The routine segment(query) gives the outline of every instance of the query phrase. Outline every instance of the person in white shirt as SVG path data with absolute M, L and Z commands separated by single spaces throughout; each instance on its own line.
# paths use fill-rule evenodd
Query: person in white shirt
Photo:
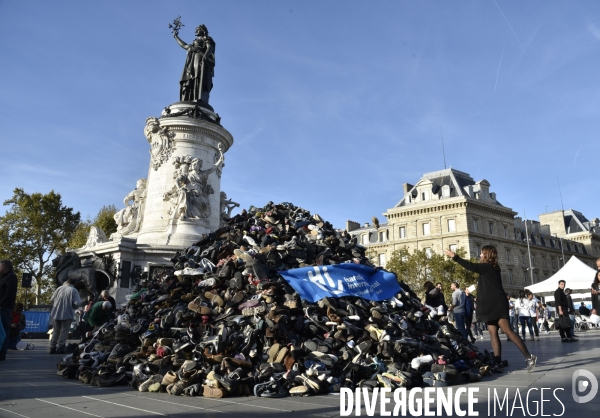
M 591 314 L 589 318 L 589 322 L 593 323 L 597 325 L 600 325 L 600 317 L 596 309 L 592 309 L 592 310 Z
M 538 307 L 537 309 L 538 311 L 538 321 L 544 329 L 544 334 L 548 334 L 550 333 L 548 321 L 548 310 L 546 305 L 540 302 L 537 303 Z
M 522 339 L 525 340 L 525 324 L 528 327 L 530 336 L 530 341 L 535 341 L 534 336 L 532 325 L 531 310 L 532 300 L 533 294 L 530 292 L 520 291 L 519 298 L 516 303 L 516 307 L 518 308 L 519 312 L 519 319 L 521 327 Z

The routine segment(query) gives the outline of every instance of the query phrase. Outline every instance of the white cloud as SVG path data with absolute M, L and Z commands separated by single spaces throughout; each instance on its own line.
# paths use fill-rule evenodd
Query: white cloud
M 598 40 L 600 40 L 600 29 L 596 24 L 590 23 L 587 27 L 589 33 Z

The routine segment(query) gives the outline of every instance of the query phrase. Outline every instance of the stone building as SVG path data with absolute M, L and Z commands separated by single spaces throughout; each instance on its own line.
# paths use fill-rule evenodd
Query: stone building
M 558 271 L 571 255 L 575 255 L 590 266 L 595 267 L 594 260 L 600 256 L 600 229 L 599 220 L 588 221 L 581 213 L 573 210 L 554 212 L 540 215 L 540 221 L 527 220 L 517 217 L 517 213 L 499 202 L 495 193 L 490 191 L 490 183 L 484 179 L 476 182 L 469 174 L 451 168 L 424 174 L 415 185 L 405 183 L 402 189 L 404 194 L 398 203 L 382 214 L 388 219 L 377 228 L 367 223 L 362 225 L 353 221 L 348 221 L 346 227 L 350 234 L 358 237 L 360 243 L 374 253 L 379 265 L 384 266 L 395 250 L 406 247 L 412 252 L 417 249 L 429 252 L 442 253 L 443 248 L 454 250 L 464 247 L 468 256 L 478 258 L 482 247 L 488 244 L 494 245 L 498 250 L 504 285 L 507 291 L 514 292 L 529 284 L 544 280 Z

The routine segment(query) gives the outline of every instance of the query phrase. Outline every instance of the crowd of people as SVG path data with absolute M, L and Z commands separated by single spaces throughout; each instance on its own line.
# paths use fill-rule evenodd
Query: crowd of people
M 452 297 L 452 302 L 450 306 L 446 306 L 441 282 L 435 286 L 429 281 L 424 284 L 426 303 L 435 306 L 442 306 L 448 310 L 455 326 L 463 335 L 474 343 L 479 336 L 482 340 L 485 323 L 480 322 L 476 312 L 477 299 L 468 288 L 462 291 L 458 282 L 451 283 Z M 577 309 L 572 299 L 572 290 L 566 287 L 566 281 L 560 280 L 554 295 L 555 314 L 553 319 L 564 317 L 569 319 L 570 326 L 566 328 L 556 328 L 559 332 L 562 342 L 577 342 L 575 331 L 575 326 L 578 320 L 589 325 L 596 327 L 600 326 L 600 304 L 599 300 L 600 290 L 600 258 L 596 260 L 597 272 L 590 287 L 592 306 L 591 311 L 583 301 Z M 548 305 L 542 302 L 530 291 L 526 289 L 519 292 L 518 297 L 513 297 L 507 292 L 509 329 L 520 335 L 522 340 L 527 340 L 527 332 L 531 342 L 539 341 L 540 332 L 550 334 L 550 320 L 552 316 Z M 448 256 L 453 256 L 451 252 L 447 251 Z M 512 339 L 507 335 L 507 342 Z

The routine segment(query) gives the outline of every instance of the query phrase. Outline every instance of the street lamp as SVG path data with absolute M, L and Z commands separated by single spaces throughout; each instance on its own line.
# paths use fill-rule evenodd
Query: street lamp
M 533 286 L 533 269 L 531 257 L 530 246 L 529 241 L 530 241 L 528 232 L 527 223 L 525 212 L 524 213 L 525 220 L 526 238 L 528 252 L 529 264 L 530 267 L 526 270 L 530 271 L 531 283 Z

